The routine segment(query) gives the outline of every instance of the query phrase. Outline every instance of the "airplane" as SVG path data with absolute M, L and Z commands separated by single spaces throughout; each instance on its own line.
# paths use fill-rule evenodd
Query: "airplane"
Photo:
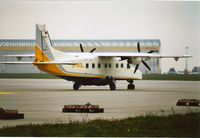
M 17 57 L 18 60 L 21 60 L 22 57 L 33 57 L 36 59 L 32 62 L 24 62 L 20 61 L 14 62 L 0 62 L 0 64 L 32 64 L 38 68 L 38 69 L 56 76 L 66 80 L 74 82 L 73 87 L 74 90 L 78 90 L 82 85 L 95 85 L 100 86 L 109 85 L 110 90 L 116 90 L 116 86 L 115 82 L 119 80 L 124 80 L 129 82 L 127 89 L 131 90 L 135 89 L 134 80 L 142 80 L 142 73 L 138 69 L 140 64 L 143 63 L 150 71 L 151 69 L 145 61 L 150 60 L 150 58 L 173 58 L 177 61 L 180 58 L 188 58 L 193 56 L 187 55 L 168 55 L 158 54 L 152 53 L 155 51 L 150 51 L 147 53 L 142 53 L 140 49 L 140 42 L 137 43 L 137 53 L 118 52 L 114 53 L 113 52 L 101 53 L 95 53 L 96 48 L 95 48 L 88 52 L 84 51 L 82 44 L 80 44 L 80 48 L 81 52 L 79 53 L 66 53 L 57 49 L 53 48 L 48 30 L 46 29 L 46 25 L 36 24 L 36 34 L 35 55 L 4 55 L 10 57 Z

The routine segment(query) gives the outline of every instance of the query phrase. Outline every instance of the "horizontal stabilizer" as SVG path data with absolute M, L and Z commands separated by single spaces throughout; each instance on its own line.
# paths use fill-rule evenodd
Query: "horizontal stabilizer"
M 20 62 L 21 59 L 25 57 L 26 58 L 34 58 L 36 56 L 33 54 L 25 54 L 27 55 L 24 54 L 22 55 L 0 55 L 0 57 L 6 57 L 17 58 Z
M 39 64 L 37 65 L 45 64 L 43 65 L 47 64 L 45 65 L 51 64 L 64 65 L 76 65 L 78 63 L 68 62 L 33 62 L 33 64 Z
M 32 58 L 36 56 L 33 54 L 28 54 L 24 55 L 0 55 L 0 57 L 25 57 Z
M 52 64 L 61 65 L 76 65 L 77 63 L 63 62 L 0 62 L 0 64 L 29 64 L 42 65 L 48 65 Z

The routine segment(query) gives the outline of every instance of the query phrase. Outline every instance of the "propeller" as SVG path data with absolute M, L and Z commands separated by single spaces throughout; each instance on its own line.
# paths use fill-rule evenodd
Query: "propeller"
M 151 69 L 146 62 L 142 59 L 141 61 L 151 72 Z M 140 43 L 138 41 L 137 46 L 137 50 L 140 54 Z M 135 68 L 134 73 L 136 72 L 139 66 L 139 64 L 137 64 Z M 152 50 L 147 53 L 153 53 L 155 51 Z
M 139 66 L 139 64 L 137 64 L 135 68 L 134 73 L 136 72 Z
M 84 52 L 82 45 L 83 44 L 80 44 L 80 48 L 81 52 Z
M 138 41 L 137 45 L 137 49 L 140 54 L 140 43 Z
M 91 53 L 93 53 L 96 49 L 97 48 L 93 48 L 90 52 Z
M 85 52 L 84 51 L 82 44 L 80 42 L 80 48 L 81 52 Z M 91 49 L 89 53 L 93 53 L 96 49 L 97 48 L 93 48 L 92 51 Z
M 151 72 L 151 69 L 148 65 L 143 59 L 142 62 Z
M 153 53 L 155 51 L 152 50 L 147 53 Z

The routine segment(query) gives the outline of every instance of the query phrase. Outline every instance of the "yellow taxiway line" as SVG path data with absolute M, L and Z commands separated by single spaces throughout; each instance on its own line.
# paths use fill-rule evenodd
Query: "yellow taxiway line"
M 0 92 L 0 94 L 16 94 L 18 93 L 8 92 Z

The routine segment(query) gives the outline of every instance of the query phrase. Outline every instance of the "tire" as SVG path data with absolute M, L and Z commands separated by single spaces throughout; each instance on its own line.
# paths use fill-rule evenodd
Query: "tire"
M 116 87 L 115 82 L 114 84 L 113 82 L 109 84 L 110 88 L 110 90 L 116 90 Z
M 134 90 L 135 89 L 135 85 L 133 84 L 129 84 L 127 89 L 130 90 Z
M 75 82 L 73 85 L 73 89 L 76 90 L 78 90 L 79 89 L 81 85 L 79 83 Z

